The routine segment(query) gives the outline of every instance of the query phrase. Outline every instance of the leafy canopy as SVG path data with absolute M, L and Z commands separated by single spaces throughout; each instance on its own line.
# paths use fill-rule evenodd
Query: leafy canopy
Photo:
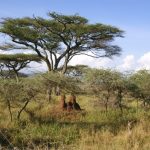
M 25 47 L 23 48 L 31 49 L 38 54 L 39 57 L 46 62 L 49 71 L 53 70 L 57 70 L 62 63 L 62 72 L 65 73 L 67 69 L 68 64 L 73 57 L 79 55 L 86 55 L 97 58 L 104 57 L 111 57 L 115 55 L 119 55 L 121 51 L 120 47 L 116 45 L 112 45 L 111 42 L 117 37 L 123 37 L 123 31 L 116 27 L 99 23 L 95 24 L 90 24 L 87 19 L 78 15 L 72 15 L 68 16 L 53 12 L 48 14 L 48 19 L 43 18 L 39 17 L 35 17 L 29 18 L 30 17 L 20 18 L 7 18 L 2 21 L 0 29 L 0 32 L 6 34 L 10 37 L 12 42 L 20 45 Z

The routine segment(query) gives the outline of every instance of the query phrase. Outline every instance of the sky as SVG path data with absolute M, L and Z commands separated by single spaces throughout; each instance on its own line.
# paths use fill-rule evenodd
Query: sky
M 102 59 L 95 59 L 84 56 L 76 57 L 70 62 L 71 65 L 82 64 L 90 65 L 91 67 L 95 67 L 99 68 L 102 67 L 106 68 L 109 67 L 117 69 L 124 71 L 129 70 L 135 70 L 144 68 L 145 69 L 150 69 L 150 44 L 149 46 L 150 38 L 150 0 L 23 0 L 25 1 L 17 0 L 2 0 L 0 3 L 0 18 L 11 17 L 15 17 L 13 18 L 20 17 L 31 16 L 35 15 L 36 16 L 47 17 L 46 14 L 50 11 L 55 11 L 67 15 L 79 14 L 79 15 L 87 18 L 90 23 L 102 23 L 112 25 L 117 27 L 125 31 L 124 38 L 116 39 L 115 43 L 122 48 L 122 55 L 119 57 L 115 57 L 111 60 L 106 58 Z M 0 42 L 8 40 L 1 37 Z M 36 69 L 41 66 L 35 64 L 34 64 Z

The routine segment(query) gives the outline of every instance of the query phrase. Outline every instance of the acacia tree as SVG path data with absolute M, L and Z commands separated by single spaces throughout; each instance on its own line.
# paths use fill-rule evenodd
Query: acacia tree
M 123 31 L 115 27 L 108 25 L 97 23 L 99 24 L 90 24 L 87 19 L 78 15 L 74 15 L 70 16 L 63 15 L 53 12 L 48 14 L 49 19 L 39 18 L 41 17 L 25 18 L 7 18 L 2 21 L 0 29 L 0 32 L 5 34 L 9 36 L 12 42 L 18 45 L 18 44 L 24 46 L 24 48 L 30 49 L 37 53 L 39 57 L 46 62 L 49 71 L 53 71 L 57 70 L 62 63 L 62 73 L 65 73 L 69 62 L 74 56 L 81 55 L 87 55 L 94 58 L 109 57 L 120 54 L 121 50 L 118 46 L 110 44 L 117 37 L 122 37 Z
M 83 78 L 84 74 L 85 73 L 87 69 L 88 69 L 90 68 L 86 65 L 82 65 L 70 66 L 70 65 L 66 68 L 68 68 L 65 74 L 66 76 L 75 77 L 73 78 L 79 79 Z
M 39 92 L 40 91 L 38 86 L 36 85 L 36 81 L 35 81 L 31 79 L 25 80 L 20 81 L 22 82 L 17 83 L 13 80 L 12 79 L 8 79 L 6 80 L 1 80 L 0 89 L 0 98 L 7 107 L 10 115 L 10 120 L 13 121 L 13 117 L 15 114 L 16 119 L 20 120 L 20 117 L 22 113 L 26 108 L 28 104 L 29 104 L 31 100 L 35 100 L 34 99 Z M 13 113 L 14 112 L 14 108 L 15 108 L 15 112 L 17 111 L 17 113 Z
M 10 55 L 6 54 L 8 55 L 4 54 L 0 54 L 0 62 L 1 70 L 1 74 L 7 70 L 9 75 L 11 73 L 13 72 L 15 75 L 17 82 L 19 81 L 19 71 L 23 69 L 32 61 L 40 62 L 41 60 L 37 55 L 33 54 L 8 54 Z
M 141 70 L 135 73 L 130 77 L 130 81 L 132 84 L 134 88 L 131 87 L 130 90 L 132 92 L 132 96 L 133 96 L 139 100 L 139 99 L 143 101 L 143 106 L 146 106 L 146 104 L 149 105 L 150 103 L 150 92 L 149 94 L 150 88 L 150 72 L 147 70 Z
M 78 82 L 75 78 L 59 74 L 60 73 L 52 73 L 48 74 L 44 74 L 41 76 L 42 78 L 41 82 L 44 84 L 45 88 L 49 87 L 50 88 L 54 88 L 58 86 L 61 88 L 62 92 L 69 93 L 67 92 L 71 93 L 78 94 L 80 93 L 81 94 L 83 92 L 80 87 L 80 83 L 81 83 L 78 79 Z
M 108 107 L 111 99 L 111 103 L 113 98 L 116 104 L 120 109 L 122 113 L 122 105 L 123 93 L 125 92 L 126 86 L 124 76 L 119 72 L 108 69 L 89 69 L 86 74 L 85 79 L 85 80 L 88 84 L 88 88 L 89 86 L 93 94 L 101 100 L 102 100 L 105 107 L 106 112 L 108 111 Z
M 86 74 L 85 76 L 85 80 L 88 84 L 88 88 L 89 86 L 90 88 L 91 89 L 93 94 L 101 100 L 103 100 L 103 102 L 105 107 L 106 113 L 108 110 L 108 106 L 109 100 L 112 94 L 113 89 L 113 85 L 114 77 L 115 77 L 112 72 L 112 71 L 108 69 L 109 70 L 99 69 L 89 69 Z
M 41 102 L 41 98 L 42 100 L 44 96 L 48 101 L 49 102 L 51 102 L 53 94 L 54 96 L 55 94 L 55 88 L 58 87 L 61 89 L 61 94 L 71 93 L 76 94 L 83 94 L 84 92 L 81 87 L 81 83 L 82 84 L 79 80 L 77 81 L 74 77 L 70 77 L 65 75 L 63 75 L 57 72 L 50 72 L 49 74 L 45 73 L 36 75 L 32 78 L 36 81 L 38 81 L 36 84 L 36 82 L 32 84 L 35 84 L 35 88 L 36 86 L 39 90 L 40 88 L 40 94 L 38 98 Z M 26 79 L 27 81 L 31 78 L 25 78 L 22 80 L 25 80 Z M 42 94 L 42 98 L 41 96 Z
M 115 91 L 115 95 L 116 99 L 115 105 L 120 108 L 122 114 L 123 112 L 123 103 L 122 105 L 123 98 L 125 94 L 127 95 L 129 84 L 127 76 L 119 72 L 116 72 L 115 75 L 115 79 L 113 83 L 113 90 Z

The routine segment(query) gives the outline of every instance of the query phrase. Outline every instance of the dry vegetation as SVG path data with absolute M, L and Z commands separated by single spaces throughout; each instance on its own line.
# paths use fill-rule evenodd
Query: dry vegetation
M 9 50 L 15 50 L 15 54 L 0 54 L 0 150 L 10 149 L 11 150 L 29 150 L 33 149 L 38 150 L 46 150 L 50 149 L 57 150 L 150 150 L 150 109 L 150 72 L 146 70 L 142 70 L 129 74 L 124 73 L 108 69 L 93 69 L 84 65 L 70 66 L 68 65 L 72 58 L 79 55 L 86 55 L 97 58 L 107 57 L 110 58 L 121 54 L 121 48 L 113 43 L 116 38 L 123 37 L 124 32 L 117 27 L 100 23 L 92 24 L 85 18 L 78 15 L 71 15 L 67 16 L 54 12 L 50 12 L 46 18 L 37 17 L 13 18 L 6 18 L 1 20 L 0 27 L 0 34 L 8 36 L 8 41 L 0 45 L 1 52 L 6 52 Z M 29 76 L 20 72 L 21 69 L 26 69 L 31 61 L 41 62 L 42 61 L 46 63 L 48 72 Z M 27 49 L 31 51 L 35 54 L 25 55 Z M 22 51 L 21 54 L 16 54 L 17 50 Z
M 1 80 L 0 89 L 0 143 L 1 149 L 17 149 L 21 150 L 26 149 L 36 149 L 43 150 L 47 149 L 62 150 L 111 150 L 150 150 L 150 129 L 149 125 L 150 121 L 149 98 L 148 84 L 149 80 L 147 72 L 144 72 L 145 78 L 134 80 L 134 77 L 141 76 L 139 73 L 135 74 L 129 78 L 120 78 L 121 73 L 113 72 L 106 70 L 94 70 L 94 77 L 90 69 L 90 74 L 86 78 L 86 80 L 79 80 L 79 78 L 74 78 L 57 74 L 41 75 L 25 78 L 20 78 L 19 83 L 12 79 Z M 76 101 L 80 106 L 82 110 L 70 110 L 62 108 L 62 100 L 68 102 L 72 93 L 76 96 Z M 56 94 L 56 88 L 58 85 L 61 90 L 61 95 Z M 52 90 L 50 94 L 47 99 L 47 89 L 51 88 Z M 136 87 L 133 81 L 137 81 L 136 85 L 141 85 Z M 105 76 L 108 72 L 113 74 Z M 66 94 L 66 99 L 62 95 Z M 132 77 L 132 85 L 130 79 Z
M 102 108 L 96 108 L 90 104 L 92 104 L 93 97 L 77 96 L 79 104 L 80 102 L 81 107 L 87 110 L 82 112 L 71 111 L 73 112 L 62 111 L 57 109 L 59 101 L 57 96 L 54 101 L 49 104 L 46 100 L 39 104 L 34 102 L 30 104 L 26 109 L 29 111 L 23 112 L 21 120 L 19 122 L 15 120 L 12 122 L 9 121 L 9 115 L 7 109 L 3 109 L 3 107 L 1 104 L 0 121 L 0 139 L 1 145 L 3 145 L 5 150 L 12 147 L 16 147 L 18 149 L 46 149 L 75 150 L 79 149 L 80 150 L 110 150 L 108 149 L 117 150 L 122 150 L 126 149 L 130 150 L 146 150 L 150 149 L 150 143 L 149 145 L 150 135 L 150 129 L 149 125 L 150 121 L 150 112 L 141 108 L 136 109 L 136 105 L 128 110 L 124 110 L 122 115 L 119 110 L 114 110 L 110 109 L 107 114 Z M 12 111 L 15 113 L 15 110 Z M 128 125 L 131 123 L 131 126 Z

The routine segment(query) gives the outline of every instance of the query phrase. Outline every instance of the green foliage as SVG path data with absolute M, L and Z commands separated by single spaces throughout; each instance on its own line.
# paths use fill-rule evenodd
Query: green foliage
M 78 79 L 82 79 L 87 69 L 88 69 L 90 68 L 86 65 L 77 65 L 75 66 L 68 66 L 68 68 L 65 74 L 65 75 Z
M 103 103 L 105 106 L 107 112 L 108 108 L 108 104 L 113 104 L 114 107 L 119 107 L 122 112 L 122 107 L 123 93 L 124 95 L 127 91 L 128 83 L 127 79 L 122 73 L 108 69 L 89 69 L 86 74 L 85 77 L 85 82 L 89 83 L 88 84 L 87 87 L 88 89 L 90 86 L 90 91 L 103 102 Z M 111 103 L 110 101 L 111 98 Z
M 80 94 L 84 91 L 80 88 L 81 83 L 80 81 L 75 79 L 72 77 L 68 77 L 64 75 L 57 73 L 48 73 L 50 74 L 45 74 L 41 76 L 42 84 L 43 82 L 45 86 L 48 87 L 58 87 L 56 86 L 60 87 L 61 91 L 65 93 L 69 93 Z
M 6 54 L 0 54 L 0 75 L 4 78 L 10 78 L 14 76 L 12 75 L 13 73 L 16 77 L 17 82 L 19 82 L 19 78 L 18 80 L 19 75 L 19 71 L 25 68 L 31 61 L 35 61 L 40 63 L 41 61 L 41 60 L 37 55 L 33 54 L 8 54 L 10 55 Z
M 84 73 L 84 80 L 80 81 L 72 76 L 67 76 L 57 73 L 42 74 L 26 78 L 21 78 L 20 82 L 16 83 L 14 80 L 0 80 L 0 139 L 2 141 L 2 147 L 6 148 L 6 149 L 14 147 L 28 149 L 44 149 L 48 148 L 55 149 L 74 149 L 82 149 L 95 148 L 100 146 L 108 150 L 111 146 L 115 149 L 127 149 L 125 148 L 134 149 L 135 145 L 140 149 L 149 149 L 149 122 L 150 112 L 140 107 L 138 109 L 130 103 L 135 102 L 134 98 L 130 100 L 127 98 L 132 98 L 130 94 L 131 92 L 131 85 L 136 84 L 138 88 L 144 88 L 144 84 L 146 85 L 146 82 L 141 81 L 141 76 L 144 80 L 143 73 L 147 81 L 149 78 L 149 73 L 144 71 L 139 72 L 134 74 L 130 77 L 124 75 L 116 71 L 99 69 L 93 69 L 85 68 Z M 62 92 L 65 93 L 67 98 L 71 92 L 77 94 L 77 100 L 82 107 L 85 108 L 85 111 L 75 112 L 61 111 L 57 104 L 60 103 L 55 95 L 54 99 L 55 103 L 48 103 L 45 99 L 45 92 L 48 86 L 54 87 L 59 86 Z M 106 113 L 102 107 L 92 105 L 97 98 L 92 94 L 96 94 L 98 98 L 101 94 L 107 104 L 107 97 L 109 101 L 119 96 L 120 89 L 124 91 L 121 94 L 125 103 L 125 104 L 130 106 L 121 113 L 118 109 L 110 108 Z M 86 86 L 88 95 L 82 95 L 82 88 Z M 15 119 L 21 111 L 21 116 L 19 122 Z M 12 113 L 12 123 L 7 119 Z M 88 93 L 88 89 L 92 89 L 92 93 Z M 131 128 L 127 127 L 131 122 Z M 134 82 L 134 78 L 138 82 Z M 150 87 L 145 85 L 145 88 Z M 88 143 L 84 142 L 88 140 Z
M 65 73 L 67 69 L 68 62 L 75 56 L 80 55 L 86 55 L 97 58 L 106 57 L 111 57 L 115 55 L 119 55 L 121 51 L 120 47 L 110 44 L 116 37 L 123 37 L 123 31 L 116 27 L 108 25 L 97 23 L 99 24 L 90 24 L 87 19 L 78 15 L 73 15 L 69 16 L 58 14 L 53 12 L 48 14 L 49 18 L 47 19 L 38 17 L 28 18 L 30 17 L 22 18 L 5 18 L 1 24 L 0 32 L 6 34 L 10 36 L 12 41 L 18 45 L 32 50 L 37 53 L 40 58 L 45 61 L 48 67 L 49 71 L 53 70 L 57 70 L 63 62 L 62 72 Z
M 106 69 L 89 69 L 85 75 L 85 83 L 86 81 L 91 88 L 95 94 L 100 94 L 100 93 L 105 91 L 109 92 L 113 92 L 118 89 L 117 88 L 117 87 L 122 86 L 124 86 L 123 82 L 123 78 L 122 74 L 116 71 L 115 71 L 108 69 L 104 70 Z
M 29 102 L 34 98 L 39 91 L 38 87 L 36 87 L 36 84 L 32 84 L 35 82 L 26 82 L 25 80 L 21 82 L 17 83 L 13 80 L 11 79 L 7 80 L 9 79 L 1 81 L 0 88 L 0 99 L 5 103 L 6 107 L 8 107 L 11 119 L 11 122 L 13 117 L 12 110 L 12 108 L 16 108 L 18 109 L 18 113 L 17 116 L 19 120 L 22 112 L 26 107 Z
M 149 94 L 150 88 L 150 74 L 148 70 L 141 70 L 131 76 L 130 79 L 131 82 L 133 86 L 133 88 L 131 88 L 131 90 L 134 96 L 144 101 L 144 103 L 145 103 L 149 104 L 150 102 L 150 92 Z
M 7 62 L 16 61 L 14 62 L 19 62 L 22 63 L 20 62 L 33 61 L 40 62 L 41 60 L 37 55 L 33 54 L 25 54 L 19 53 L 21 54 L 0 54 L 0 60 L 1 64 L 3 61 L 4 63 Z

